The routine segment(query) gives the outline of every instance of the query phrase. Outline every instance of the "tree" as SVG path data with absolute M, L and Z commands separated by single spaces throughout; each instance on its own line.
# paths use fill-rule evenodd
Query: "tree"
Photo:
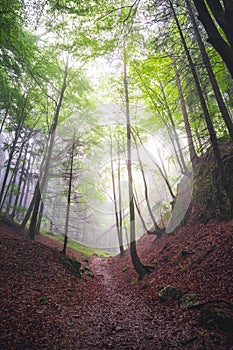
M 200 83 L 190 52 L 188 48 L 183 34 L 181 28 L 176 12 L 173 5 L 171 1 L 169 0 L 169 3 L 171 7 L 177 27 L 180 35 L 181 41 L 183 45 L 193 76 L 197 91 L 200 101 L 204 116 L 209 134 L 215 157 L 221 176 L 221 180 L 230 204 L 233 213 L 233 193 L 231 188 L 231 184 L 229 183 L 221 156 L 221 154 L 218 145 L 216 134 L 209 112 L 201 87 Z
M 124 42 L 124 49 L 123 53 L 124 57 L 123 59 L 124 71 L 124 78 L 125 100 L 125 109 L 127 128 L 127 160 L 128 182 L 129 208 L 130 212 L 130 251 L 132 263 L 135 269 L 138 274 L 141 280 L 150 270 L 150 268 L 142 264 L 137 253 L 136 244 L 135 220 L 134 200 L 133 185 L 132 163 L 131 152 L 131 124 L 130 117 L 129 100 L 128 79 L 127 74 L 126 47 Z
M 70 164 L 68 184 L 67 199 L 67 204 L 66 215 L 65 224 L 64 243 L 62 251 L 62 254 L 66 255 L 66 251 L 68 239 L 68 234 L 70 214 L 71 197 L 72 191 L 73 172 L 74 157 L 75 149 L 75 141 L 73 141 L 73 142 L 70 153 L 70 158 L 69 160 Z
M 194 29 L 200 51 L 202 56 L 203 62 L 206 68 L 215 96 L 217 103 L 223 119 L 227 127 L 230 136 L 233 142 L 233 124 L 230 116 L 224 101 L 219 87 L 214 73 L 213 71 L 209 57 L 207 53 L 199 31 L 198 28 L 192 8 L 190 4 L 189 0 L 185 0 L 188 10 L 189 15 Z
M 212 0 L 207 0 L 206 2 L 203 0 L 194 0 L 195 5 L 198 13 L 199 19 L 203 25 L 208 36 L 208 40 L 219 54 L 225 63 L 233 79 L 233 35 L 232 31 L 233 21 L 233 4 L 231 0 L 228 0 L 223 2 L 219 0 L 214 1 Z
M 183 89 L 182 86 L 180 76 L 175 59 L 173 59 L 173 63 L 177 88 L 178 88 L 180 103 L 183 117 L 185 126 L 188 143 L 190 157 L 193 167 L 195 167 L 198 161 L 198 157 L 195 150 L 192 134 L 188 116 L 188 114 L 184 97 Z
M 118 162 L 118 179 L 119 199 L 119 207 L 118 209 L 117 200 L 117 194 L 115 180 L 114 168 L 113 149 L 113 143 L 112 132 L 111 128 L 109 129 L 110 135 L 110 147 L 111 167 L 111 173 L 113 192 L 113 199 L 114 203 L 115 215 L 116 224 L 118 240 L 119 244 L 120 254 L 122 257 L 124 254 L 124 250 L 122 232 L 122 226 L 121 201 L 120 174 L 120 165 Z M 118 153 L 118 159 L 120 159 L 120 155 Z
M 146 178 L 142 161 L 138 147 L 136 138 L 134 134 L 132 132 L 132 137 L 133 137 L 136 148 L 139 165 L 143 180 L 144 188 L 144 193 L 145 197 L 146 205 L 152 221 L 153 225 L 153 231 L 146 229 L 146 231 L 149 234 L 154 234 L 158 236 L 159 238 L 165 231 L 165 229 L 164 228 L 160 228 L 155 219 L 153 214 L 150 202 L 149 197 L 147 182 Z M 142 220 L 142 216 L 139 209 L 139 206 L 137 206 L 137 209 L 139 213 L 140 217 L 143 223 L 143 226 L 146 227 L 144 221 L 145 220 Z M 141 139 L 140 142 L 142 142 Z

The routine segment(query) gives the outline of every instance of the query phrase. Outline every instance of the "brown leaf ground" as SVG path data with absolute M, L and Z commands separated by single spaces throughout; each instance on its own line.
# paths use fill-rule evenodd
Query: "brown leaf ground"
M 14 229 L 4 224 L 0 225 L 0 266 L 1 270 L 0 285 L 0 349 L 51 349 L 83 350 L 94 349 L 136 349 L 140 350 L 165 349 L 205 349 L 210 350 L 233 349 L 233 336 L 232 332 L 219 329 L 205 330 L 199 326 L 199 309 L 189 310 L 181 307 L 178 301 L 160 302 L 157 294 L 160 287 L 169 284 L 183 289 L 189 293 L 197 293 L 201 302 L 213 299 L 222 299 L 233 303 L 233 280 L 232 276 L 233 258 L 233 221 L 222 223 L 211 221 L 206 225 L 191 221 L 174 235 L 165 235 L 159 239 L 153 236 L 143 236 L 138 243 L 138 251 L 143 262 L 155 266 L 155 271 L 141 281 L 137 281 L 137 276 L 132 268 L 128 252 L 123 258 L 116 257 L 103 259 L 94 256 L 90 262 L 90 267 L 96 278 L 85 277 L 86 281 L 77 278 L 67 271 L 58 258 L 59 246 L 52 240 L 39 237 L 37 242 L 33 242 L 16 234 Z M 232 316 L 232 310 L 225 304 L 219 302 L 210 306 L 223 309 L 226 313 Z M 83 257 L 74 252 L 68 251 L 82 261 Z

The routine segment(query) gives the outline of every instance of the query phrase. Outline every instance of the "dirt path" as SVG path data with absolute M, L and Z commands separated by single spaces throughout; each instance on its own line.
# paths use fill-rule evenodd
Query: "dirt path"
M 123 290 L 118 284 L 118 279 L 111 274 L 111 266 L 109 266 L 108 260 L 104 260 L 100 258 L 95 258 L 91 264 L 91 268 L 97 276 L 101 284 L 101 288 L 102 292 L 98 299 L 90 306 L 85 314 L 85 319 L 93 320 L 93 335 L 95 335 L 95 343 L 88 343 L 89 348 L 102 349 L 155 349 L 155 328 L 154 328 L 152 311 L 135 296 L 131 292 Z
M 86 280 L 81 280 L 73 275 L 64 267 L 59 258 L 59 247 L 52 243 L 53 250 L 47 246 L 51 242 L 41 239 L 36 243 L 16 235 L 13 229 L 3 224 L 0 228 L 0 301 L 0 349 L 9 350 L 99 350 L 103 349 L 170 350 L 190 349 L 195 350 L 232 350 L 233 339 L 232 333 L 217 329 L 206 331 L 199 325 L 199 310 L 188 310 L 181 307 L 178 301 L 161 302 L 158 297 L 158 288 L 161 282 L 166 285 L 171 282 L 189 291 L 193 284 L 193 290 L 205 296 L 204 300 L 217 297 L 223 299 L 228 299 L 224 295 L 216 293 L 216 288 L 220 283 L 212 286 L 211 291 L 215 291 L 213 295 L 204 288 L 209 280 L 205 277 L 220 276 L 218 281 L 224 282 L 224 290 L 229 289 L 228 295 L 232 296 L 231 289 L 232 268 L 231 259 L 226 260 L 231 253 L 231 240 L 226 240 L 223 251 L 222 247 L 223 233 L 221 237 L 221 249 L 214 251 L 213 260 L 208 260 L 204 270 L 200 268 L 194 270 L 194 276 L 191 280 L 191 269 L 183 274 L 173 267 L 179 266 L 174 259 L 174 251 L 166 250 L 166 263 L 163 264 L 164 250 L 154 273 L 136 284 L 129 283 L 136 275 L 130 264 L 129 256 L 125 255 L 121 260 L 117 257 L 104 259 L 97 257 L 89 259 L 89 266 L 95 278 L 85 276 Z M 223 271 L 220 258 L 226 251 Z M 182 246 L 178 246 L 178 259 L 184 259 L 179 255 L 184 242 L 182 237 Z M 177 283 L 178 278 L 187 278 L 181 283 Z M 149 288 L 144 288 L 145 283 L 152 282 Z M 210 266 L 215 267 L 214 274 L 210 270 Z M 226 238 L 232 239 L 232 236 L 226 233 Z M 210 271 L 209 275 L 202 273 L 206 270 Z M 72 253 L 79 259 L 78 253 Z M 194 259 L 199 258 L 195 252 Z M 87 262 L 82 259 L 83 266 Z M 195 287 L 194 281 L 199 287 Z M 197 276 L 201 278 L 196 281 Z

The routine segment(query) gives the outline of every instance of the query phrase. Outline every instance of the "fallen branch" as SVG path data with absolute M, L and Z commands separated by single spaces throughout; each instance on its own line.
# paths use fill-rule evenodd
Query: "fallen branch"
M 191 338 L 185 341 L 180 342 L 181 345 L 184 346 L 185 346 L 198 339 L 198 335 L 196 335 Z
M 225 300 L 219 299 L 212 299 L 210 300 L 209 300 L 205 302 L 192 305 L 187 307 L 187 309 L 191 309 L 200 308 L 206 305 L 214 303 L 225 303 L 229 308 L 233 308 L 233 304 L 232 303 Z
M 200 264 L 206 257 L 216 249 L 216 245 L 214 245 L 200 258 L 196 260 L 198 261 L 196 261 L 192 264 L 192 268 L 194 268 Z

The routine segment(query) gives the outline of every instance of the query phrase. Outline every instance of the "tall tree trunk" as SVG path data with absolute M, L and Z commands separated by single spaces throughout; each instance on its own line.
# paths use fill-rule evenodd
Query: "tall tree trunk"
M 144 150 L 150 158 L 154 165 L 155 165 L 159 172 L 165 182 L 166 185 L 173 200 L 174 198 L 175 200 L 175 196 L 173 192 L 172 187 L 168 178 L 168 177 L 164 164 L 162 157 L 161 158 L 160 154 L 159 154 L 161 165 L 162 163 L 162 168 L 157 164 L 153 158 L 144 145 L 140 136 L 137 130 L 135 128 L 134 131 L 136 134 L 138 139 Z
M 135 217 L 134 203 L 133 186 L 132 164 L 131 147 L 131 126 L 129 106 L 129 98 L 128 83 L 127 72 L 126 57 L 125 42 L 124 44 L 124 78 L 125 100 L 126 113 L 127 133 L 127 161 L 128 183 L 129 206 L 130 214 L 130 251 L 132 263 L 135 269 L 138 274 L 140 279 L 142 279 L 148 271 L 145 266 L 141 262 L 137 253 L 136 242 Z
M 168 102 L 167 97 L 164 90 L 164 87 L 161 81 L 159 81 L 160 86 L 163 97 L 168 115 L 172 128 L 172 129 L 174 136 L 175 142 L 176 142 L 179 154 L 179 156 L 182 166 L 182 172 L 185 173 L 187 172 L 187 167 L 184 158 L 178 134 L 177 133 L 175 123 L 173 119 L 172 113 L 169 104 L 169 100 Z
M 31 164 L 32 159 L 31 152 L 29 158 L 30 159 L 25 159 L 26 163 L 25 170 L 25 176 L 23 180 L 22 193 L 19 200 L 19 207 L 22 207 L 20 208 L 25 209 L 27 201 L 27 198 L 29 190 L 30 183 L 28 179 L 27 178 L 29 177 Z M 22 214 L 23 213 L 19 212 L 17 214 L 17 219 L 20 220 L 22 219 Z
M 167 122 L 165 117 L 162 116 L 161 112 L 157 109 L 157 105 L 155 101 L 154 100 L 151 90 L 146 84 L 143 80 L 139 71 L 139 70 L 136 69 L 138 75 L 152 103 L 159 114 L 167 130 L 169 138 L 172 144 L 174 151 L 176 159 L 182 173 L 186 172 L 186 167 L 180 145 L 178 135 L 177 135 L 175 126 L 170 109 L 168 111 L 169 117 L 171 124 L 171 126 L 169 126 L 168 122 Z M 169 106 L 164 91 L 163 93 L 163 97 L 165 97 L 166 105 L 166 107 Z M 178 145 L 177 143 L 178 140 Z
M 170 5 L 174 15 L 175 20 L 181 39 L 188 61 L 192 72 L 196 88 L 200 101 L 204 116 L 209 134 L 215 157 L 219 170 L 222 184 L 224 188 L 230 204 L 232 213 L 233 215 L 233 197 L 232 184 L 229 183 L 221 156 L 215 131 L 213 125 L 202 91 L 198 76 L 192 59 L 188 48 L 183 34 L 174 8 L 172 4 L 171 0 L 169 0 Z
M 43 200 L 42 202 L 41 200 L 39 211 L 37 223 L 36 230 L 35 234 L 38 235 L 40 234 L 41 224 L 43 216 L 44 206 Z
M 224 31 L 228 40 L 228 43 L 220 33 L 218 29 L 207 8 L 205 1 L 201 0 L 194 0 L 195 5 L 199 16 L 199 19 L 202 23 L 208 36 L 208 40 L 219 54 L 226 65 L 233 79 L 233 51 L 232 28 L 232 19 L 233 15 L 232 10 L 232 2 L 228 1 L 227 3 L 230 4 L 231 10 L 228 9 L 226 13 L 231 14 L 231 18 L 227 21 L 230 26 L 231 35 L 229 35 L 229 29 L 224 28 Z M 216 3 L 220 4 L 220 1 L 213 1 L 213 7 Z M 210 6 L 212 2 L 208 1 L 208 5 Z M 221 17 L 220 13 L 219 14 Z
M 123 217 L 122 200 L 122 196 L 121 179 L 121 167 L 120 152 L 119 141 L 118 144 L 118 196 L 119 206 L 118 210 L 119 216 L 119 225 L 120 235 L 122 242 L 122 246 L 123 244 Z
M 141 221 L 143 228 L 146 233 L 150 232 L 149 231 L 147 228 L 146 223 L 141 212 L 139 204 L 139 200 L 137 194 L 137 192 L 134 184 L 134 203 L 137 210 L 137 212 Z
M 9 176 L 10 174 L 9 173 L 7 178 L 8 182 L 6 188 L 5 186 L 4 196 L 1 204 L 0 211 L 2 211 L 6 201 L 6 200 L 8 196 L 8 202 L 6 207 L 6 211 L 8 214 L 12 214 L 11 213 L 10 207 L 11 208 L 16 189 L 16 187 L 18 192 L 17 178 L 19 169 L 19 167 L 21 158 L 23 150 L 23 142 L 19 149 L 19 154 L 18 156 L 15 165 L 14 163 L 13 165 L 11 161 L 11 167 L 14 169 L 10 168 L 11 172 L 11 176 L 9 180 Z M 13 162 L 13 157 L 12 160 Z
M 115 217 L 117 233 L 118 241 L 120 252 L 120 256 L 123 256 L 124 252 L 123 242 L 123 238 L 120 229 L 119 216 L 118 211 L 117 200 L 116 191 L 115 176 L 114 172 L 113 153 L 113 147 L 112 136 L 112 132 L 110 129 L 110 148 L 111 166 L 111 176 L 112 180 L 113 196 L 114 205 Z
M 70 162 L 69 181 L 67 199 L 67 207 L 66 214 L 65 227 L 64 242 L 62 252 L 62 254 L 66 254 L 67 245 L 68 241 L 69 220 L 70 214 L 71 196 L 72 189 L 73 173 L 74 152 L 75 150 L 75 139 L 74 139 L 71 150 L 70 161 Z
M 144 187 L 144 193 L 148 211 L 150 215 L 154 227 L 154 231 L 148 231 L 147 229 L 147 233 L 152 234 L 152 233 L 160 237 L 163 232 L 165 231 L 163 227 L 162 230 L 157 223 L 155 219 L 151 208 L 148 192 L 148 188 L 145 174 L 141 158 L 139 152 L 138 147 L 135 136 L 132 132 L 132 136 L 133 136 L 136 148 L 137 155 L 139 163 L 140 169 L 142 175 Z
M 15 200 L 13 207 L 13 211 L 12 211 L 11 215 L 14 219 L 16 213 L 18 210 L 17 208 L 20 197 L 24 196 L 21 190 L 22 184 L 24 180 L 25 174 L 25 168 L 27 153 L 26 149 L 23 151 L 25 152 L 24 157 L 22 161 L 22 166 L 21 171 L 19 177 L 18 186 L 18 190 L 16 195 Z M 26 148 L 28 145 L 27 143 Z M 20 157 L 21 159 L 21 156 Z M 18 171 L 17 172 L 18 174 Z
M 232 141 L 233 141 L 233 124 L 230 116 L 224 101 L 220 90 L 215 76 L 213 71 L 209 57 L 207 53 L 198 28 L 191 5 L 189 0 L 185 0 L 188 10 L 193 26 L 197 40 L 201 53 L 204 65 L 205 65 L 215 96 L 217 103 L 223 119 L 227 127 L 230 136 Z
M 37 192 L 34 201 L 34 206 L 28 233 L 30 238 L 34 240 L 36 231 L 37 220 L 38 212 L 40 206 L 41 196 L 42 191 L 43 191 L 46 184 L 53 149 L 55 138 L 55 133 L 57 126 L 61 108 L 65 92 L 67 86 L 68 68 L 68 56 L 67 59 L 64 72 L 63 81 L 61 89 L 59 98 L 56 107 L 52 124 L 50 132 L 51 134 L 50 140 L 46 157 L 43 174 L 42 173 L 42 178 Z
M 185 126 L 186 134 L 187 135 L 189 151 L 190 157 L 193 167 L 195 167 L 198 161 L 198 159 L 194 146 L 192 134 L 187 111 L 184 96 L 179 73 L 177 66 L 176 61 L 173 57 L 173 64 L 175 75 L 176 83 L 178 90 L 181 108 L 182 113 Z
M 27 96 L 24 96 L 22 110 L 21 109 L 21 114 L 19 118 L 19 122 L 15 131 L 15 134 L 13 142 L 11 146 L 11 150 L 9 154 L 9 158 L 7 164 L 7 165 L 4 176 L 0 193 L 0 205 L 2 205 L 2 202 L 4 194 L 5 188 L 9 174 L 12 161 L 16 150 L 16 146 L 26 117 L 25 112 L 26 107 L 28 98 L 28 94 Z

